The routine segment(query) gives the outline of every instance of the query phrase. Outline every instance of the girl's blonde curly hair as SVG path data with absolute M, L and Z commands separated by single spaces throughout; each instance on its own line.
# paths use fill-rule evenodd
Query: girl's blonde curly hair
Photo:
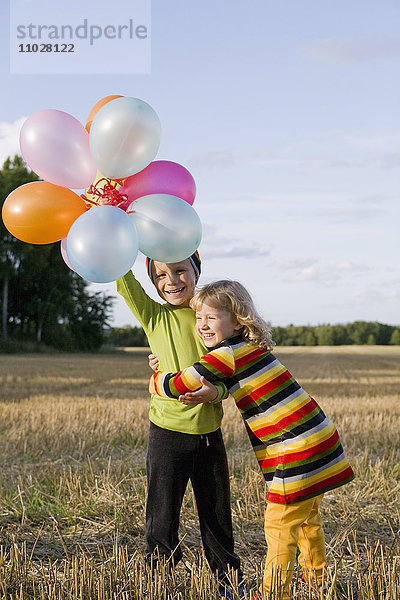
M 268 325 L 257 312 L 252 299 L 250 295 L 243 285 L 237 281 L 227 280 L 220 280 L 204 285 L 193 297 L 190 302 L 190 306 L 194 311 L 199 310 L 204 303 L 216 308 L 222 309 L 228 311 L 232 316 L 242 327 L 241 333 L 245 340 L 262 348 L 272 349 L 275 345 Z

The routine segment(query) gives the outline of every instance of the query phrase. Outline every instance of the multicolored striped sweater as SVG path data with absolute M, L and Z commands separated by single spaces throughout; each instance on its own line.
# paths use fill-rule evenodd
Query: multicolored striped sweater
M 255 454 L 268 485 L 267 501 L 288 504 L 313 497 L 345 484 L 355 477 L 344 453 L 336 428 L 311 396 L 305 392 L 289 372 L 269 350 L 259 348 L 237 335 L 221 343 L 192 366 L 177 373 L 156 372 L 151 380 L 150 391 L 169 397 L 176 397 L 199 388 L 202 375 L 212 383 L 223 381 L 234 398 L 244 420 Z

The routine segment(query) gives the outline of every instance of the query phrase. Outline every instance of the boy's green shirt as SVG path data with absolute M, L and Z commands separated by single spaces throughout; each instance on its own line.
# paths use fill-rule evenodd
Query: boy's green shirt
M 147 336 L 152 351 L 159 358 L 159 370 L 174 372 L 190 366 L 208 351 L 195 331 L 195 315 L 192 309 L 178 307 L 168 304 L 162 304 L 150 298 L 130 270 L 123 278 L 117 280 L 117 291 L 125 300 L 131 311 L 141 324 Z M 165 429 L 191 434 L 206 434 L 216 430 L 220 427 L 222 418 L 222 405 L 221 400 L 227 396 L 227 391 L 224 385 L 218 384 L 218 396 L 216 400 L 195 406 L 187 406 L 176 400 L 152 394 L 149 415 L 150 421 Z

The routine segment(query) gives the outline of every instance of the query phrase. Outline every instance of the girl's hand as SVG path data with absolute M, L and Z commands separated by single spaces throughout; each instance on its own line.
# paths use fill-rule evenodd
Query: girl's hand
M 203 386 L 201 388 L 193 392 L 189 392 L 183 395 L 179 396 L 178 400 L 184 404 L 190 406 L 194 406 L 199 404 L 208 402 L 212 401 L 216 398 L 218 394 L 218 390 L 213 384 L 209 382 L 203 377 L 201 377 L 200 382 Z
M 148 354 L 149 366 L 155 373 L 158 369 L 159 365 L 159 361 L 157 355 L 153 354 L 150 354 L 149 356 Z

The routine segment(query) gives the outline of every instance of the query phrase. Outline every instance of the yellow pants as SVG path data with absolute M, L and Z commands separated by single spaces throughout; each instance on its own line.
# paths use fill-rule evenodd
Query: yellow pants
M 314 498 L 291 504 L 284 505 L 268 502 L 265 514 L 265 534 L 268 547 L 263 582 L 263 592 L 268 594 L 274 589 L 279 592 L 278 597 L 286 600 L 290 599 L 289 591 L 298 546 L 300 551 L 299 562 L 303 569 L 306 578 L 311 578 L 314 583 L 320 587 L 323 583 L 323 573 L 326 562 L 325 542 L 322 522 L 318 511 L 323 495 Z

